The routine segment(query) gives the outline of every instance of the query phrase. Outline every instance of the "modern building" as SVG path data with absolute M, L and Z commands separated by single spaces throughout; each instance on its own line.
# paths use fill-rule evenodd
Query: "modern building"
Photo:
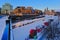
M 4 14 L 10 14 L 11 11 L 12 13 L 13 7 L 13 6 L 8 3 L 4 3 L 6 4 L 2 5 L 1 13 Z

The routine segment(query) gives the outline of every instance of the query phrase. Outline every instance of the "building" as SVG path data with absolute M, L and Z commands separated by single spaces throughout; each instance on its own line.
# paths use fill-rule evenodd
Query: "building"
M 18 7 L 13 10 L 13 13 L 16 15 L 38 15 L 43 11 L 39 10 L 36 10 L 31 7 L 27 7 L 27 8 L 23 6 L 21 7 L 18 6 Z
M 4 3 L 6 4 L 2 5 L 1 13 L 4 14 L 10 14 L 10 11 L 11 13 L 13 9 L 12 5 L 8 4 L 10 3 Z
M 35 13 L 37 16 L 37 14 L 39 15 L 43 12 L 40 10 L 35 9 Z
M 55 15 L 55 11 L 53 10 L 48 10 L 48 8 L 44 10 L 44 14 L 47 15 Z
M 32 9 L 34 8 L 30 7 L 25 8 L 27 9 L 34 10 Z
M 25 13 L 25 7 L 21 6 L 23 7 L 18 7 L 20 6 L 16 7 L 13 11 L 14 15 L 18 15 L 23 16 L 21 15 Z
M 56 14 L 54 14 L 60 16 L 60 12 L 56 12 Z

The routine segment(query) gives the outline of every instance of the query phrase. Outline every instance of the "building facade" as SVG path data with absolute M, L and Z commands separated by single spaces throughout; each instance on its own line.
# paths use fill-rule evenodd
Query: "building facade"
M 48 8 L 44 10 L 45 15 L 55 15 L 56 14 L 54 10 L 48 10 Z
M 15 15 L 38 15 L 43 11 L 39 10 L 36 10 L 31 7 L 26 7 L 28 8 L 24 7 L 18 7 L 14 9 L 13 12 Z
M 1 13 L 4 14 L 10 14 L 11 11 L 12 13 L 13 7 L 13 6 L 8 3 L 4 3 L 6 4 L 2 5 Z

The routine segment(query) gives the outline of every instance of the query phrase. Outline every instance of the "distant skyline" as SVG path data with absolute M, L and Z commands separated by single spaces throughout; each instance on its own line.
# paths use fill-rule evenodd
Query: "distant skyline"
M 0 6 L 1 8 L 3 4 L 8 3 L 12 5 L 14 9 L 15 8 L 18 6 L 26 6 L 24 7 L 30 6 L 36 9 L 40 9 L 43 10 L 48 7 L 50 9 L 60 9 L 60 0 L 0 0 Z

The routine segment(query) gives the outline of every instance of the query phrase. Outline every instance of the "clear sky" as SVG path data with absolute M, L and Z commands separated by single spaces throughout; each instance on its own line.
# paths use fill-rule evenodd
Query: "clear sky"
M 24 7 L 30 6 L 37 9 L 42 9 L 42 10 L 48 7 L 50 9 L 60 9 L 60 0 L 0 0 L 0 6 L 1 8 L 3 4 L 6 3 L 11 3 L 9 4 L 13 5 L 14 8 L 18 6 L 26 6 Z

